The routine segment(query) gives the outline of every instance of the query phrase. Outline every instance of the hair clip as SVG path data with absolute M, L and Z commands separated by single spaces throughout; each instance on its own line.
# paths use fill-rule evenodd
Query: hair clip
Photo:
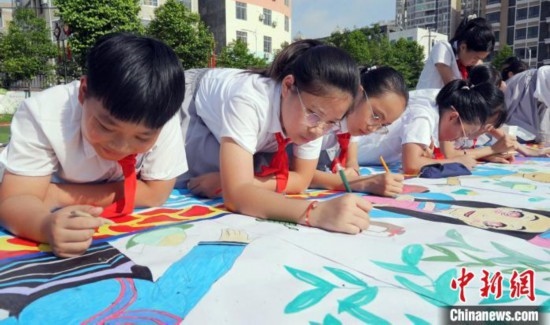
M 471 14 L 473 15 L 468 15 L 467 17 L 467 21 L 469 21 L 473 19 L 477 18 L 477 14 Z
M 367 69 L 366 71 L 369 72 L 378 68 L 376 67 L 378 66 L 374 65 L 368 68 Z
M 470 90 L 470 87 L 466 85 L 464 86 L 462 86 L 461 89 L 468 90 Z

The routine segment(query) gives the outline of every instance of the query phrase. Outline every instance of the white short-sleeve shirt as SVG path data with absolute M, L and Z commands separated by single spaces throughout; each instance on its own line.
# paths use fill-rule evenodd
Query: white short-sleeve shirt
M 429 147 L 432 145 L 439 147 L 438 135 L 439 119 L 439 114 L 435 99 L 440 89 L 425 89 L 410 92 L 408 105 L 404 113 L 394 122 L 388 127 L 388 134 L 378 134 L 374 133 L 360 138 L 358 149 L 358 159 L 360 165 L 368 165 L 379 164 L 379 157 L 383 156 L 385 161 L 389 163 L 400 162 L 402 155 L 402 145 L 408 143 L 417 143 L 424 147 Z
M 205 73 L 201 80 L 196 94 L 195 103 L 197 113 L 215 137 L 220 143 L 223 136 L 231 138 L 251 154 L 262 152 L 277 152 L 277 144 L 274 133 L 282 132 L 282 127 L 280 121 L 280 103 L 281 89 L 279 84 L 272 79 L 263 77 L 257 74 L 249 73 L 236 69 L 212 69 Z M 303 159 L 318 159 L 321 149 L 322 137 L 306 144 L 293 146 L 294 156 Z
M 43 176 L 52 175 L 52 180 L 56 182 L 77 183 L 89 183 L 118 181 L 123 179 L 122 170 L 116 161 L 106 160 L 97 155 L 91 144 L 84 138 L 81 131 L 82 118 L 82 107 L 78 100 L 79 80 L 69 84 L 56 86 L 36 94 L 25 100 L 16 112 L 11 125 L 11 138 L 7 147 L 0 155 L 0 176 L 6 170 L 16 175 L 29 176 Z M 187 164 L 178 114 L 163 127 L 155 145 L 146 153 L 137 155 L 136 168 L 141 180 L 166 180 L 173 179 L 187 170 Z
M 417 84 L 416 89 L 441 89 L 444 85 L 443 80 L 436 67 L 436 64 L 441 63 L 450 67 L 452 71 L 453 75 L 456 79 L 462 79 L 462 77 L 458 66 L 456 57 L 450 43 L 446 41 L 438 41 L 433 47 L 425 63 Z
M 337 129 L 323 136 L 322 146 L 322 150 L 332 151 L 330 150 L 338 151 L 340 146 L 338 145 L 337 135 L 344 134 L 349 132 L 347 125 L 347 118 L 344 118 L 340 123 L 340 128 Z M 362 136 L 350 136 L 350 143 L 357 143 Z

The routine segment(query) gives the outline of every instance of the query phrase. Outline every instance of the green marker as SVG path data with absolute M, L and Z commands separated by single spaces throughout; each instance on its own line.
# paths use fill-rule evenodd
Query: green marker
M 347 193 L 348 191 L 349 193 L 353 192 L 352 190 L 345 174 L 345 171 L 342 166 L 338 163 L 337 162 L 336 166 L 339 174 L 341 178 L 343 183 Z

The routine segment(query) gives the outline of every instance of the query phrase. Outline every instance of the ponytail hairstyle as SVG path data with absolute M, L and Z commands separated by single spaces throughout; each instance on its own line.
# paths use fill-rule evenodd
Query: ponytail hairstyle
M 356 62 L 348 53 L 341 49 L 327 45 L 317 40 L 307 39 L 294 42 L 289 45 L 280 52 L 268 68 L 261 70 L 252 70 L 248 72 L 256 73 L 280 82 L 288 75 L 293 75 L 297 87 L 317 96 L 324 95 L 330 92 L 330 88 L 336 88 L 350 94 L 355 98 L 359 84 L 358 68 Z
M 453 37 L 449 42 L 453 47 L 456 55 L 459 45 L 462 43 L 466 44 L 467 50 L 478 52 L 492 52 L 495 44 L 495 37 L 490 24 L 483 18 L 479 17 L 475 18 L 465 17 L 457 28 Z
M 441 89 L 436 98 L 436 102 L 438 106 L 440 114 L 454 107 L 461 117 L 462 121 L 473 124 L 484 125 L 491 113 L 489 106 L 489 100 L 493 105 L 493 98 L 499 98 L 503 93 L 493 84 L 486 82 L 476 85 L 472 85 L 466 80 L 457 79 L 450 82 Z
M 484 82 L 489 82 L 500 88 L 502 82 L 502 77 L 498 70 L 488 63 L 478 65 L 474 66 L 470 69 L 468 80 L 469 79 L 471 84 L 474 86 Z
M 469 78 L 471 84 L 474 88 L 484 83 L 489 83 L 494 85 L 500 90 L 497 92 L 484 92 L 483 94 L 488 106 L 488 119 L 494 120 L 492 124 L 495 128 L 499 127 L 507 120 L 507 109 L 505 103 L 504 95 L 500 88 L 502 81 L 501 75 L 498 70 L 491 65 L 486 64 L 474 66 L 470 71 Z
M 401 73 L 389 66 L 380 66 L 378 67 L 374 66 L 372 67 L 364 67 L 360 69 L 360 82 L 368 97 L 378 97 L 387 93 L 394 93 L 405 98 L 405 103 L 408 104 L 409 94 L 405 81 Z

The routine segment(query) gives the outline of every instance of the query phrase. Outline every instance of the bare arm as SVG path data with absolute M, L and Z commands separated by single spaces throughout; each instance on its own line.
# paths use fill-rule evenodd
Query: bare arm
M 477 163 L 475 159 L 468 154 L 448 159 L 437 160 L 432 158 L 420 144 L 414 143 L 407 143 L 402 145 L 402 167 L 405 174 L 418 174 L 421 168 L 427 165 L 437 163 L 443 163 L 458 162 L 464 164 L 467 168 L 472 169 Z
M 45 224 L 50 213 L 50 209 L 44 202 L 50 180 L 50 176 L 31 177 L 20 176 L 5 172 L 0 188 L 0 220 L 3 226 L 16 235 L 40 242 L 47 242 L 47 237 L 45 231 Z
M 435 66 L 441 77 L 444 85 L 456 79 L 457 79 L 454 75 L 450 66 L 447 65 L 442 63 L 436 63 Z
M 231 210 L 252 216 L 268 219 L 273 219 L 305 224 L 306 211 L 311 202 L 287 198 L 283 195 L 254 184 L 253 163 L 253 156 L 241 147 L 231 139 L 223 137 L 221 142 L 220 161 L 220 168 L 223 198 L 226 206 Z M 351 233 L 356 233 L 368 227 L 368 211 L 371 205 L 366 201 L 353 195 L 347 195 L 328 201 L 320 202 L 318 206 L 310 211 L 310 225 L 329 230 Z
M 358 143 L 356 142 L 350 142 L 348 148 L 346 166 L 344 167 L 359 171 L 358 154 Z

